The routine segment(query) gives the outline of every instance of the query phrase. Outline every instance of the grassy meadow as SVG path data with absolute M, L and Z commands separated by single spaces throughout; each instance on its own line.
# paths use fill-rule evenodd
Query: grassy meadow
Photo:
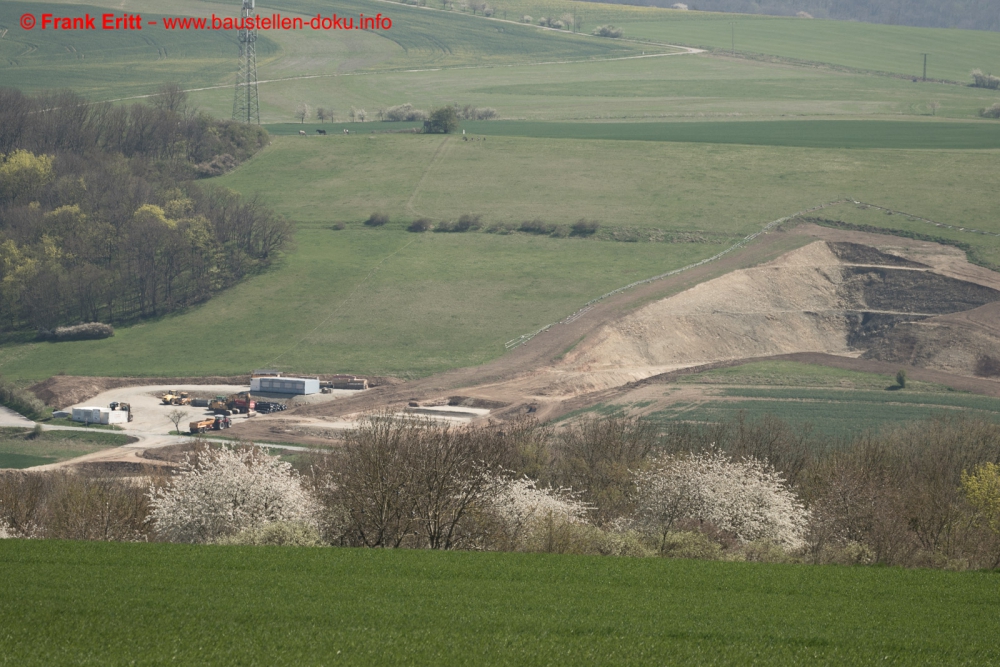
M 303 665 L 320 664 L 550 664 L 554 661 L 581 664 L 875 664 L 941 665 L 986 664 L 1000 660 L 995 638 L 1000 626 L 995 607 L 1000 581 L 993 573 L 780 565 L 574 556 L 322 548 L 234 547 L 2 540 L 0 562 L 6 575 L 0 583 L 0 655 L 10 664 L 92 663 L 97 664 L 162 663 Z
M 28 429 L 14 428 L 0 428 L 0 468 L 11 468 L 18 469 L 55 463 L 112 447 L 126 444 L 131 440 L 127 436 L 91 431 L 47 430 L 37 434 Z

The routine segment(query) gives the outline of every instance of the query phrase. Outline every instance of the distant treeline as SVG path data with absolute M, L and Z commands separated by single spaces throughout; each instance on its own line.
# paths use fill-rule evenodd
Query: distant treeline
M 289 239 L 293 228 L 254 197 L 246 199 L 229 190 L 197 187 L 192 180 L 222 172 L 254 154 L 269 141 L 264 129 L 188 112 L 184 93 L 169 85 L 147 105 L 92 104 L 68 91 L 27 96 L 13 89 L 0 89 L 0 330 L 52 329 L 60 325 L 95 321 L 118 323 L 161 314 L 204 299 L 267 265 Z
M 759 14 L 779 16 L 795 16 L 804 12 L 817 19 L 822 18 L 908 26 L 986 30 L 1000 30 L 1000 17 L 995 0 L 695 0 L 685 3 L 690 10 Z M 674 0 L 607 0 L 613 3 L 646 6 L 672 7 L 679 3 Z

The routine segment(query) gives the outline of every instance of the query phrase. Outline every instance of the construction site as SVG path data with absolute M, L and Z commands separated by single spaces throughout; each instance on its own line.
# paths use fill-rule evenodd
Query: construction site
M 561 421 L 599 405 L 642 405 L 642 414 L 664 409 L 692 394 L 649 389 L 671 385 L 689 374 L 767 360 L 785 360 L 871 373 L 892 374 L 903 368 L 911 379 L 984 396 L 1000 396 L 991 361 L 1000 347 L 1000 274 L 969 263 L 960 249 L 929 242 L 834 229 L 806 223 L 769 232 L 756 243 L 706 265 L 621 292 L 544 331 L 490 363 L 415 380 L 347 375 L 300 377 L 273 370 L 256 370 L 241 377 L 156 379 L 55 376 L 31 388 L 34 393 L 56 409 L 55 415 L 78 423 L 111 425 L 138 439 L 135 443 L 58 464 L 143 462 L 143 451 L 185 443 L 195 436 L 268 444 L 288 450 L 330 447 L 365 414 L 379 412 L 456 426 L 530 416 L 542 421 Z

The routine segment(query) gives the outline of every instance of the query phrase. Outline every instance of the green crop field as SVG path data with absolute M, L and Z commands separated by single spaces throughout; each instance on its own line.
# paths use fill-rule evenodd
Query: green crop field
M 621 22 L 626 35 L 642 39 L 726 50 L 732 49 L 734 37 L 736 53 L 765 54 L 818 63 L 919 77 L 923 75 L 923 53 L 928 53 L 928 78 L 971 83 L 970 71 L 975 68 L 990 71 L 1000 71 L 1000 34 L 984 31 L 933 29 L 878 25 L 853 22 L 691 12 L 674 12 L 651 20 L 643 15 L 640 20 Z
M 692 404 L 675 404 L 669 408 L 649 415 L 650 419 L 660 422 L 680 421 L 697 422 L 716 422 L 731 419 L 744 412 L 751 417 L 772 415 L 795 426 L 810 425 L 814 433 L 836 438 L 849 438 L 860 435 L 866 431 L 875 431 L 909 422 L 913 422 L 933 416 L 957 414 L 1000 420 L 1000 404 L 989 410 L 939 405 L 932 402 L 928 404 L 892 403 L 870 403 L 863 400 L 826 402 L 821 400 L 806 401 L 791 398 L 786 400 L 752 400 L 710 401 Z
M 807 387 L 816 388 L 831 387 L 843 389 L 872 390 L 882 390 L 895 384 L 895 376 L 846 370 L 833 367 L 787 361 L 766 361 L 745 364 L 679 377 L 678 384 L 722 385 L 756 387 L 780 386 L 785 387 Z M 906 392 L 948 392 L 947 387 L 908 379 Z
M 1000 580 L 994 573 L 779 565 L 601 557 L 284 547 L 196 547 L 179 545 L 0 540 L 0 560 L 5 575 L 0 582 L 0 656 L 17 665 L 162 663 L 302 665 L 320 664 L 495 665 L 590 664 L 905 664 L 912 665 L 989 664 L 1000 660 L 996 642 L 1000 621 L 995 609 Z
M 25 468 L 59 462 L 104 449 L 126 444 L 131 440 L 128 436 L 88 431 L 47 430 L 35 435 L 30 429 L 10 428 L 0 428 L 0 468 Z
M 186 87 L 204 87 L 232 79 L 231 55 L 238 46 L 234 36 L 220 31 L 171 31 L 147 29 L 142 31 L 82 31 L 65 33 L 49 29 L 41 30 L 41 14 L 46 13 L 62 16 L 82 17 L 86 14 L 98 17 L 109 9 L 90 5 L 73 5 L 71 10 L 65 5 L 47 2 L 2 2 L 0 6 L 0 31 L 5 33 L 0 42 L 0 83 L 27 91 L 70 88 L 96 99 L 109 99 L 152 93 L 159 85 L 169 81 L 184 81 Z M 265 66 L 276 55 L 277 45 L 265 36 L 258 41 L 258 57 Z M 34 13 L 39 26 L 31 31 L 22 30 L 17 22 L 23 13 Z M 146 13 L 144 19 L 162 21 L 162 13 Z

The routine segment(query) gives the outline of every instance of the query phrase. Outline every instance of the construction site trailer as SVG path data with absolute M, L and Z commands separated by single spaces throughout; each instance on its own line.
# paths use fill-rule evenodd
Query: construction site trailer
M 72 420 L 77 422 L 93 424 L 127 424 L 128 418 L 128 412 L 120 410 L 111 410 L 105 407 L 76 407 L 72 409 Z
M 266 393 L 278 393 L 304 395 L 320 393 L 319 379 L 315 378 L 273 377 L 252 378 L 251 390 Z

